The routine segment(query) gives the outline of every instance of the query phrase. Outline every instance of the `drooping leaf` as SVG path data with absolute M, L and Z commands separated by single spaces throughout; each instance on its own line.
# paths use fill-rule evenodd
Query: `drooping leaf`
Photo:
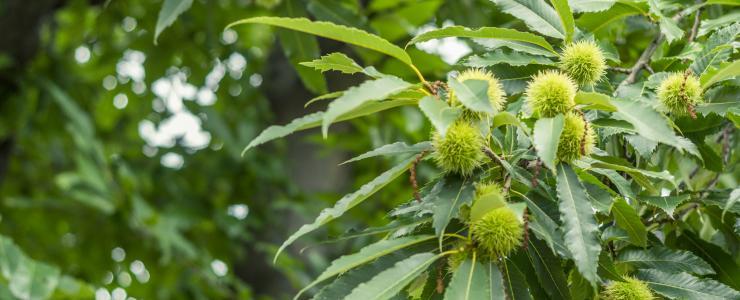
M 740 34 L 740 23 L 735 23 L 714 32 L 703 44 L 703 47 L 689 67 L 696 76 L 701 76 L 710 69 L 710 68 L 728 60 L 732 51 L 731 43 L 736 39 L 738 34 Z
M 590 182 L 591 178 L 584 178 L 592 174 L 586 172 L 577 173 L 581 179 L 584 186 L 586 188 L 589 199 L 596 210 L 601 213 L 608 214 L 616 197 L 614 196 L 617 194 L 611 194 L 612 190 L 605 185 L 597 185 Z M 595 182 L 600 182 L 597 178 Z
M 165 0 L 162 5 L 162 7 L 159 12 L 155 29 L 154 39 L 155 45 L 158 37 L 164 29 L 170 26 L 174 23 L 178 16 L 188 10 L 191 6 L 193 1 L 191 0 Z
M 356 206 L 406 171 L 415 158 L 412 156 L 394 167 L 383 173 L 371 181 L 362 186 L 358 191 L 348 194 L 343 197 L 331 208 L 323 209 L 313 223 L 304 225 L 300 228 L 283 243 L 275 254 L 275 260 L 282 251 L 300 237 L 343 215 L 348 210 Z
M 611 23 L 629 16 L 638 15 L 642 14 L 643 15 L 647 14 L 648 9 L 647 4 L 643 2 L 621 1 L 617 1 L 612 7 L 607 10 L 591 13 L 585 13 L 576 20 L 578 27 L 589 31 L 590 32 L 595 32 L 611 24 Z
M 740 298 L 740 292 L 734 290 L 716 281 L 709 279 L 701 279 L 687 273 L 667 273 L 652 269 L 650 270 L 640 270 L 635 276 L 646 283 L 652 290 L 666 297 L 693 300 L 724 299 L 735 299 Z
M 642 202 L 659 208 L 663 210 L 667 214 L 672 217 L 676 207 L 691 198 L 689 194 L 682 194 L 684 195 L 666 196 L 639 196 L 637 199 Z
M 288 124 L 281 126 L 274 125 L 269 127 L 260 133 L 257 137 L 253 139 L 243 151 L 242 156 L 250 149 L 254 147 L 269 141 L 286 136 L 296 131 L 302 130 L 318 126 L 323 118 L 323 112 L 317 112 L 312 114 L 311 114 L 295 119 Z
M 424 244 L 421 244 L 408 248 L 401 249 L 383 256 L 372 262 L 360 266 L 341 275 L 330 283 L 320 289 L 312 300 L 331 300 L 342 299 L 348 295 L 359 285 L 370 280 L 378 274 L 392 267 L 397 263 L 407 258 L 416 253 L 425 252 L 434 249 L 434 244 L 430 247 L 419 247 Z
M 530 237 L 529 242 L 529 247 L 527 253 L 545 292 L 553 299 L 571 299 L 568 288 L 567 279 L 558 259 L 546 245 L 543 241 Z
M 716 69 L 711 69 L 706 72 L 702 75 L 700 79 L 702 87 L 705 90 L 712 85 L 717 82 L 733 78 L 740 75 L 740 60 L 737 60 L 730 63 L 721 64 L 720 67 Z
M 724 218 L 725 214 L 731 209 L 736 205 L 734 204 L 740 203 L 740 188 L 736 188 L 731 191 L 728 199 L 722 211 L 722 217 Z
M 557 53 L 549 50 L 540 46 L 534 44 L 516 41 L 504 40 L 491 39 L 479 38 L 474 38 L 473 41 L 478 44 L 487 48 L 494 50 L 502 48 L 509 48 L 515 52 L 531 54 L 537 56 L 543 56 L 553 58 L 557 56 Z M 507 86 L 504 84 L 505 88 Z
M 573 170 L 569 165 L 561 163 L 557 168 L 557 191 L 559 202 L 559 207 L 565 235 L 566 245 L 572 254 L 575 264 L 581 275 L 594 286 L 598 281 L 598 276 L 597 271 L 599 256 L 601 249 L 598 237 L 598 230 L 591 206 L 587 199 L 585 190 L 579 181 L 577 176 Z
M 548 58 L 542 56 L 526 54 L 527 53 L 513 51 L 509 52 L 506 52 L 500 49 L 480 55 L 474 55 L 467 58 L 463 64 L 470 67 L 484 68 L 500 64 L 507 64 L 513 66 L 524 66 L 532 64 L 545 65 L 555 65 L 555 62 Z
M 442 234 L 452 218 L 456 217 L 459 213 L 459 209 L 464 204 L 471 204 L 475 191 L 472 180 L 468 179 L 464 179 L 454 175 L 449 175 L 439 180 L 424 200 L 426 202 L 434 203 L 433 212 L 433 226 L 437 235 L 441 238 Z
M 639 155 L 645 158 L 650 158 L 653 153 L 657 147 L 658 143 L 656 142 L 635 134 L 628 134 L 623 136 L 628 143 L 632 146 Z
M 459 109 L 450 107 L 447 103 L 434 96 L 426 96 L 419 101 L 419 106 L 421 110 L 430 121 L 438 133 L 442 136 L 444 136 L 448 127 L 453 124 L 456 119 L 460 116 L 461 112 Z
M 534 201 L 528 197 L 525 199 L 527 203 L 528 209 L 534 219 L 530 219 L 529 226 L 530 230 L 535 233 L 536 236 L 545 241 L 552 250 L 564 257 L 571 257 L 563 241 L 562 234 L 558 229 L 558 224 Z
M 705 241 L 695 234 L 691 232 L 684 231 L 681 239 L 678 240 L 679 247 L 690 251 L 694 254 L 700 257 L 705 261 L 710 264 L 717 274 L 719 281 L 735 289 L 740 289 L 740 265 L 735 262 L 734 258 L 718 246 Z
M 487 93 L 489 86 L 487 81 L 474 79 L 470 79 L 460 82 L 455 79 L 451 79 L 448 83 L 458 100 L 467 108 L 474 111 L 492 114 L 496 112 L 489 99 Z
M 693 273 L 699 275 L 703 275 L 714 274 L 714 272 L 709 264 L 689 251 L 675 250 L 660 246 L 655 246 L 648 249 L 626 249 L 619 254 L 618 261 L 621 263 L 627 263 L 639 268 L 650 269 L 654 269 L 669 273 L 678 273 L 682 272 Z
M 433 235 L 420 235 L 388 240 L 383 240 L 367 246 L 363 248 L 358 252 L 353 254 L 340 257 L 332 262 L 316 279 L 300 291 L 295 297 L 297 299 L 301 294 L 317 284 L 332 277 L 342 274 L 361 265 L 375 260 L 386 255 L 408 247 L 414 245 L 433 239 Z
M 501 261 L 500 270 L 503 277 L 504 285 L 507 297 L 504 299 L 521 300 L 530 300 L 532 299 L 526 279 L 524 275 L 518 267 L 509 259 L 505 259 Z
M 416 154 L 426 150 L 431 150 L 431 142 L 421 142 L 413 145 L 409 145 L 403 142 L 395 142 L 397 143 L 388 144 L 367 152 L 341 163 L 341 165 L 361 160 L 372 157 L 383 156 L 387 155 L 410 154 Z
M 313 68 L 322 72 L 331 71 L 329 70 L 338 71 L 347 74 L 352 74 L 365 71 L 364 69 L 353 60 L 344 54 L 339 52 L 335 52 L 330 54 L 325 55 L 318 59 L 308 62 L 302 62 L 299 64 L 309 67 Z
M 323 116 L 322 125 L 322 132 L 325 139 L 328 134 L 328 129 L 330 125 L 342 115 L 351 111 L 370 101 L 382 100 L 390 96 L 398 93 L 410 87 L 410 84 L 396 77 L 384 77 L 378 79 L 367 81 L 355 87 L 348 89 L 343 95 L 332 102 Z
M 555 10 L 542 0 L 491 0 L 499 6 L 501 10 L 521 20 L 532 30 L 547 36 L 562 39 L 566 37 L 566 32 L 561 23 Z
M 533 267 L 532 263 L 524 251 L 517 251 L 512 254 L 507 258 L 512 262 L 511 266 L 516 266 L 520 272 L 524 275 L 530 294 L 533 299 L 546 299 L 550 297 L 546 292 L 543 285 L 540 281 L 539 277 L 537 276 L 536 271 Z
M 440 257 L 432 253 L 420 253 L 412 256 L 397 263 L 392 267 L 381 272 L 370 280 L 357 286 L 344 300 L 376 300 L 389 299 L 398 293 L 435 261 Z
M 490 293 L 490 297 L 485 299 L 505 299 L 506 295 L 505 282 L 502 274 L 495 262 L 490 261 L 484 264 L 486 269 L 486 274 L 488 281 L 485 286 L 487 291 Z
M 740 18 L 740 11 L 733 11 L 725 14 L 717 18 L 703 20 L 700 25 L 697 35 L 699 37 L 703 36 L 712 32 L 717 29 L 718 29 L 735 22 Z M 733 1 L 729 0 L 727 1 Z M 740 5 L 740 3 L 737 4 Z
M 638 246 L 644 247 L 647 246 L 647 230 L 636 211 L 628 204 L 624 198 L 620 198 L 613 202 L 611 211 L 615 219 L 617 226 L 625 230 L 628 234 L 632 243 Z
M 575 100 L 576 104 L 584 105 L 583 109 L 592 109 L 613 112 L 618 109 L 613 105 L 610 102 L 611 97 L 600 93 L 579 91 L 576 95 Z
M 592 172 L 603 175 L 616 186 L 617 189 L 621 195 L 630 199 L 635 197 L 635 194 L 631 187 L 630 182 L 627 180 L 620 174 L 616 171 L 609 169 L 595 168 L 590 170 Z
M 706 116 L 710 114 L 716 114 L 723 117 L 728 113 L 726 112 L 731 112 L 731 109 L 735 109 L 740 110 L 740 101 L 731 101 L 729 102 L 718 102 L 704 103 L 697 105 L 695 109 L 697 113 Z
M 698 157 L 701 157 L 695 145 L 688 140 L 676 135 L 667 123 L 665 117 L 648 106 L 638 101 L 633 101 L 615 98 L 611 102 L 619 110 L 613 114 L 618 119 L 624 120 L 632 124 L 636 132 L 640 135 L 654 141 L 670 145 L 680 150 L 688 152 Z
M 335 91 L 337 92 L 332 92 L 317 96 L 311 99 L 304 104 L 304 108 L 307 107 L 312 104 L 322 100 L 334 99 L 339 97 L 345 92 L 341 91 Z
M 599 258 L 599 262 L 598 275 L 604 278 L 616 281 L 624 281 L 624 279 L 620 273 L 618 272 L 610 255 L 607 251 L 602 251 Z
M 482 195 L 478 195 L 471 208 L 470 217 L 470 222 L 476 221 L 482 218 L 484 215 L 493 210 L 507 205 L 506 201 L 504 197 L 501 193 L 497 192 L 493 192 L 488 194 Z
M 553 171 L 554 174 L 556 171 L 556 155 L 560 138 L 564 124 L 564 118 L 560 113 L 558 115 L 552 118 L 542 118 L 537 120 L 534 126 L 533 139 L 533 144 L 538 155 L 546 167 Z
M 575 23 L 571 9 L 569 5 L 568 0 L 550 0 L 558 15 L 560 19 L 562 27 L 565 32 L 565 42 L 571 42 L 572 40 L 575 29 Z
M 610 8 L 615 4 L 616 0 L 569 0 L 569 4 L 573 11 L 578 13 L 585 12 L 597 12 L 606 10 Z
M 555 50 L 552 47 L 545 39 L 537 35 L 506 28 L 486 27 L 472 29 L 460 26 L 450 26 L 426 32 L 416 36 L 407 43 L 407 47 L 410 45 L 430 40 L 451 37 L 460 37 L 484 39 L 493 39 L 522 42 L 536 45 L 556 54 Z M 555 21 L 557 22 L 557 15 Z
M 647 187 L 653 185 L 645 177 L 649 177 L 666 181 L 677 187 L 675 177 L 666 170 L 659 172 L 640 169 L 629 166 L 629 162 L 623 159 L 617 157 L 592 155 L 593 159 L 589 158 L 583 159 L 595 168 L 602 168 L 625 172 L 631 176 L 639 183 L 644 185 Z
M 467 258 L 462 264 L 456 268 L 450 282 L 445 291 L 444 299 L 465 300 L 486 299 L 490 299 L 490 295 L 486 288 L 489 279 L 486 273 L 486 268 L 479 261 L 475 261 Z
M 739 4 L 736 0 L 709 0 L 705 3 L 710 4 L 728 5 L 735 6 L 740 6 L 740 2 Z
M 308 33 L 327 38 L 336 40 L 357 46 L 373 50 L 393 57 L 408 65 L 412 65 L 411 59 L 405 51 L 399 47 L 377 36 L 361 30 L 327 22 L 313 21 L 303 18 L 260 17 L 254 17 L 240 20 L 229 24 L 227 28 L 243 24 L 266 24 Z
M 517 126 L 523 132 L 528 135 L 530 134 L 529 130 L 516 116 L 511 113 L 506 111 L 501 111 L 503 112 L 499 112 L 494 116 L 492 128 L 497 128 L 501 126 L 510 125 Z

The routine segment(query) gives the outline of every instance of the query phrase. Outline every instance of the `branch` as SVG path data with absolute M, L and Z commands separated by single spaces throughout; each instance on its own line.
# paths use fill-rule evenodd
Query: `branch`
M 483 147 L 482 150 L 491 160 L 498 162 L 498 163 L 503 165 L 502 160 L 498 155 L 497 155 L 488 147 Z
M 612 71 L 628 74 L 631 73 L 631 69 L 630 68 L 614 67 L 609 67 L 608 69 Z
M 723 130 L 720 137 L 722 142 L 722 157 L 723 165 L 726 166 L 729 160 L 730 156 L 730 142 L 731 134 L 735 126 L 728 124 Z M 710 182 L 707 186 L 706 190 L 711 190 L 718 182 L 719 178 L 721 174 L 719 171 Z
M 651 57 L 657 49 L 658 45 L 663 41 L 664 37 L 663 33 L 659 33 L 651 42 L 647 48 L 643 52 L 638 60 L 632 68 L 630 68 L 630 72 L 625 80 L 620 83 L 620 86 L 635 83 L 637 76 L 642 69 L 642 68 L 646 66 L 650 60 Z
M 658 35 L 653 39 L 649 45 L 643 52 L 634 66 L 630 68 L 630 71 L 626 79 L 620 83 L 620 86 L 625 85 L 631 84 L 635 82 L 639 73 L 643 68 L 647 67 L 651 57 L 655 52 L 662 41 L 664 40 L 665 36 L 658 29 Z M 678 21 L 684 17 L 690 10 L 689 8 L 678 13 L 671 18 L 675 21 Z
M 419 163 L 424 156 L 426 155 L 427 151 L 426 149 L 419 154 L 417 156 L 410 167 L 410 174 L 409 179 L 412 186 L 414 198 L 420 203 L 422 202 L 421 195 L 420 197 L 419 191 L 416 173 L 416 168 Z
M 696 11 L 693 24 L 691 29 L 690 34 L 687 40 L 687 44 L 689 44 L 693 42 L 697 35 L 698 30 L 701 20 L 701 15 L 702 9 L 701 7 Z M 701 0 L 696 0 L 696 4 L 701 4 Z

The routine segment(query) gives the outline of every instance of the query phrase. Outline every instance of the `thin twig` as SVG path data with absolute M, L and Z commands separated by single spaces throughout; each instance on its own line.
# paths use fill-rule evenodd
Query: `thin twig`
M 628 74 L 632 71 L 631 70 L 630 68 L 616 67 L 609 67 L 608 69 L 612 71 Z
M 665 37 L 659 30 L 658 33 L 648 46 L 643 52 L 634 66 L 630 68 L 630 72 L 625 80 L 620 83 L 620 86 L 625 85 L 631 84 L 635 82 L 640 71 L 647 66 L 652 56 L 665 38 Z M 687 10 L 685 10 L 678 13 L 671 18 L 675 21 L 678 21 L 685 16 Z
M 508 194 L 511 187 L 511 185 L 512 179 L 510 175 L 506 175 L 506 177 L 504 185 L 502 191 L 504 195 L 506 195 Z
M 416 178 L 416 167 L 421 160 L 427 152 L 427 150 L 424 150 L 418 155 L 410 167 L 410 175 L 409 179 L 413 189 L 413 193 L 415 198 L 420 204 L 422 200 L 419 192 L 417 179 Z
M 723 130 L 721 135 L 722 141 L 722 155 L 723 165 L 727 165 L 730 155 L 730 136 L 731 132 L 734 128 L 733 124 L 728 124 Z M 711 190 L 718 182 L 720 175 L 719 171 L 710 182 L 707 186 L 706 190 Z
M 645 65 L 649 62 L 650 58 L 654 53 L 657 49 L 659 44 L 663 41 L 664 37 L 663 33 L 659 33 L 651 42 L 647 48 L 643 52 L 638 60 L 632 68 L 630 68 L 630 72 L 627 77 L 620 85 L 626 85 L 631 84 L 635 82 L 639 73 Z
M 443 268 L 444 264 L 445 266 L 445 262 L 443 259 L 442 263 L 439 264 L 437 272 L 436 285 L 436 289 L 435 289 L 438 294 L 442 294 L 444 291 L 444 287 Z
M 524 232 L 523 237 L 523 247 L 525 251 L 528 251 L 529 235 L 529 216 L 527 208 L 525 207 L 523 211 L 523 228 Z
M 538 184 L 538 179 L 542 165 L 542 161 L 539 159 L 538 159 L 534 161 L 531 184 L 532 186 L 532 188 L 536 188 Z
M 491 160 L 498 162 L 498 163 L 503 165 L 502 160 L 499 156 L 494 153 L 491 149 L 487 147 L 483 147 L 482 150 Z
M 701 21 L 701 17 L 702 7 L 698 8 L 695 14 L 694 21 L 688 38 L 687 39 L 687 44 L 689 44 L 693 42 L 697 35 L 699 26 Z M 696 4 L 701 4 L 701 0 L 695 0 Z

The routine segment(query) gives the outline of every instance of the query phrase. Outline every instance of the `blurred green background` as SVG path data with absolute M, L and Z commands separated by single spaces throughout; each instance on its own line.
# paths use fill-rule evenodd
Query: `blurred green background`
M 393 161 L 369 160 L 337 167 L 343 160 L 391 142 L 414 143 L 428 139 L 429 125 L 417 109 L 406 107 L 332 126 L 332 134 L 324 141 L 315 129 L 264 145 L 242 157 L 241 150 L 264 128 L 325 108 L 325 101 L 303 107 L 312 97 L 358 84 L 361 78 L 334 73 L 323 74 L 298 64 L 328 53 L 342 51 L 364 65 L 414 81 L 416 76 L 399 62 L 374 53 L 307 35 L 253 24 L 223 30 L 230 22 L 256 15 L 299 16 L 365 29 L 401 46 L 422 30 L 454 24 L 470 27 L 495 26 L 527 30 L 524 24 L 503 13 L 487 0 L 195 0 L 165 28 L 155 43 L 155 30 L 165 0 L 0 0 L 0 253 L 0 299 L 34 299 L 47 293 L 58 299 L 289 299 L 333 260 L 366 244 L 372 236 L 349 240 L 335 239 L 346 232 L 385 223 L 384 211 L 413 197 L 407 180 L 401 178 L 378 193 L 366 204 L 293 246 L 273 264 L 272 257 L 282 241 L 322 209 L 394 165 Z M 431 41 L 407 50 L 427 80 L 444 80 L 459 58 L 482 46 L 453 39 Z M 651 38 L 644 35 L 645 20 L 627 18 L 631 26 L 615 23 L 602 29 L 605 34 L 618 36 L 614 49 L 624 61 L 634 61 Z M 419 166 L 420 182 L 426 183 L 433 172 L 427 164 Z M 496 71 L 526 78 L 531 74 L 503 67 Z
M 337 168 L 337 164 L 356 154 L 390 142 L 426 140 L 427 125 L 418 111 L 407 108 L 332 127 L 333 135 L 325 141 L 313 131 L 260 147 L 243 157 L 239 153 L 249 141 L 270 124 L 282 124 L 308 112 L 323 109 L 323 102 L 304 109 L 304 104 L 314 96 L 356 84 L 360 78 L 338 80 L 340 74 L 322 74 L 298 65 L 325 53 L 341 51 L 384 72 L 414 76 L 396 62 L 334 42 L 262 26 L 243 26 L 223 31 L 228 23 L 254 15 L 303 16 L 361 28 L 402 44 L 424 26 L 441 26 L 443 20 L 472 27 L 486 25 L 497 14 L 489 1 L 444 1 L 197 0 L 154 41 L 154 31 L 163 2 L 154 0 L 0 0 L 0 272 L 0 299 L 35 298 L 50 289 L 55 299 L 287 299 L 325 267 L 330 260 L 365 243 L 367 239 L 339 241 L 329 246 L 316 244 L 351 229 L 384 223 L 383 211 L 412 197 L 406 180 L 399 180 L 375 196 L 376 200 L 293 247 L 273 265 L 272 258 L 278 244 L 326 206 L 388 168 L 393 162 L 368 161 Z M 412 48 L 411 54 L 428 78 L 443 78 L 450 65 L 437 56 Z M 29 278 L 8 278 L 10 269 L 27 274 Z M 420 176 L 432 173 L 421 167 Z

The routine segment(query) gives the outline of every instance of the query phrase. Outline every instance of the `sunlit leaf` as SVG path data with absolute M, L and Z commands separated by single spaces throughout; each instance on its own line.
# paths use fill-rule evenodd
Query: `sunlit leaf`
M 494 114 L 495 110 L 490 101 L 487 93 L 489 86 L 487 81 L 471 79 L 460 82 L 455 79 L 450 79 L 449 84 L 450 88 L 454 91 L 455 95 L 464 106 L 469 109 L 474 111 L 487 113 L 490 114 Z
M 440 257 L 431 253 L 419 253 L 397 263 L 392 267 L 385 270 L 380 273 L 367 282 L 360 284 L 344 299 L 351 300 L 374 300 L 389 299 L 394 296 L 399 292 L 415 278 L 421 273 L 432 263 Z
M 361 160 L 372 157 L 383 156 L 387 155 L 410 154 L 416 154 L 428 150 L 432 148 L 430 142 L 421 142 L 413 145 L 409 145 L 403 142 L 395 142 L 397 143 L 388 144 L 362 154 L 358 156 L 341 163 L 344 164 Z
M 438 133 L 442 136 L 446 135 L 446 131 L 450 125 L 451 126 L 460 115 L 462 113 L 460 109 L 450 107 L 446 102 L 432 96 L 426 96 L 419 101 L 419 106 L 421 110 L 430 121 Z
M 426 32 L 416 36 L 409 42 L 406 46 L 430 40 L 451 37 L 460 37 L 486 39 L 495 39 L 528 43 L 536 45 L 554 53 L 556 52 L 549 43 L 543 38 L 534 34 L 528 33 L 506 28 L 486 27 L 472 29 L 460 26 L 450 26 Z
M 328 129 L 330 125 L 341 116 L 361 106 L 367 102 L 381 100 L 385 99 L 392 95 L 396 94 L 410 87 L 410 84 L 396 77 L 384 77 L 378 79 L 367 81 L 355 87 L 353 87 L 344 92 L 343 95 L 332 102 L 323 116 L 322 125 L 322 132 L 325 139 L 328 134 Z
M 547 36 L 561 39 L 565 39 L 566 33 L 555 9 L 542 0 L 490 0 L 497 4 L 503 11 L 521 20 L 532 30 Z
M 335 24 L 327 22 L 313 21 L 303 18 L 260 17 L 255 17 L 237 21 L 228 25 L 227 28 L 243 24 L 262 24 L 271 25 L 312 34 L 323 37 L 336 40 L 361 47 L 377 51 L 393 57 L 408 65 L 412 65 L 411 59 L 404 50 L 377 36 L 358 29 Z
M 559 114 L 553 118 L 542 118 L 536 121 L 534 128 L 533 139 L 533 143 L 538 155 L 546 167 L 556 173 L 556 155 L 560 138 L 564 124 L 564 117 Z

